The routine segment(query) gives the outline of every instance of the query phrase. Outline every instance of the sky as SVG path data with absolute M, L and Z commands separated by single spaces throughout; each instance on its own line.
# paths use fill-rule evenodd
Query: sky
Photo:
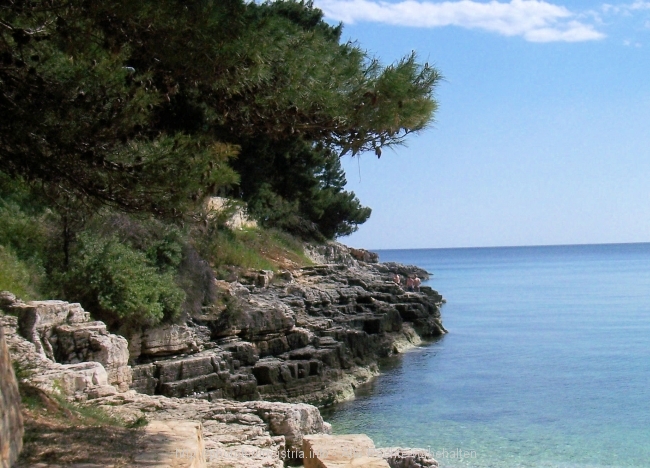
M 356 158 L 342 158 L 349 186 L 365 205 L 374 209 L 370 219 L 355 233 L 339 240 L 349 245 L 371 249 L 471 247 L 494 246 L 650 242 L 650 2 L 606 3 L 579 1 L 434 1 L 314 0 L 330 23 L 344 22 L 343 41 L 352 40 L 387 65 L 414 50 L 422 61 L 435 65 L 445 78 L 435 92 L 440 107 L 430 128 L 408 139 L 407 145 L 384 151 L 380 159 L 369 153 Z

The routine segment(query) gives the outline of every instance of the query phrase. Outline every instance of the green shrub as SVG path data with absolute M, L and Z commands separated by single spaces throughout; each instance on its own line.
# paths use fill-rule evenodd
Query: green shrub
M 166 271 L 160 271 L 144 253 L 122 243 L 114 236 L 102 238 L 85 233 L 79 236 L 76 248 L 68 271 L 62 275 L 63 288 L 66 298 L 80 302 L 97 317 L 105 321 L 112 327 L 129 327 L 152 326 L 163 320 L 170 320 L 179 315 L 186 293 L 175 283 L 173 273 Z
M 88 225 L 86 230 L 102 237 L 109 237 L 113 236 L 121 242 L 140 252 L 144 252 L 150 262 L 162 271 L 176 271 L 183 258 L 183 252 L 186 242 L 183 232 L 176 225 L 151 218 L 138 218 L 123 214 L 109 212 L 95 217 L 93 221 Z
M 185 299 L 181 308 L 182 312 L 187 314 L 200 313 L 203 307 L 211 305 L 217 300 L 217 294 L 214 282 L 214 273 L 207 262 L 201 257 L 191 244 L 189 237 L 186 232 L 175 225 L 151 218 L 137 218 L 123 214 L 109 213 L 95 219 L 88 227 L 88 231 L 103 237 L 109 237 L 113 236 L 121 242 L 135 250 L 145 254 L 150 264 L 156 267 L 160 273 L 168 273 L 174 276 L 175 281 L 185 294 Z
M 34 283 L 38 281 L 38 276 L 26 262 L 22 261 L 9 249 L 0 245 L 0 291 L 9 291 L 23 299 L 35 299 L 38 295 L 36 291 L 36 287 Z
M 10 248 L 19 259 L 42 262 L 50 243 L 50 236 L 55 217 L 50 210 L 46 208 L 42 202 L 30 192 L 29 187 L 19 181 L 9 179 L 0 171 L 0 245 Z

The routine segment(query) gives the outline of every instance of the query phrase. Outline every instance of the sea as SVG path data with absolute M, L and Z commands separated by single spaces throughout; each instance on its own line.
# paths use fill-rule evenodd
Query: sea
M 402 250 L 379 250 L 380 261 L 393 261 L 420 266 L 433 274 L 426 283 L 441 293 L 447 301 L 442 307 L 442 320 L 450 333 L 382 363 L 382 375 L 358 389 L 357 398 L 322 411 L 336 434 L 367 433 L 378 447 L 420 447 L 430 452 L 442 467 L 510 468 L 515 467 L 596 468 L 607 467 L 650 467 L 650 244 L 631 244 Z

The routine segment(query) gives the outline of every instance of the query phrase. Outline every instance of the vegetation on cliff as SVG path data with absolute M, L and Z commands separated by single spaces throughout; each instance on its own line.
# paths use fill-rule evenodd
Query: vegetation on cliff
M 380 157 L 382 149 L 402 143 L 407 135 L 427 127 L 437 107 L 433 92 L 440 78 L 437 70 L 409 55 L 387 67 L 368 55 L 355 43 L 341 43 L 342 25 L 330 26 L 311 2 L 290 0 L 261 3 L 239 1 L 125 1 L 45 0 L 30 2 L 11 0 L 0 6 L 0 269 L 0 286 L 27 296 L 47 295 L 80 302 L 109 322 L 141 326 L 174 319 L 215 303 L 214 274 L 226 274 L 226 264 L 272 269 L 277 263 L 267 251 L 280 250 L 300 262 L 300 253 L 288 234 L 304 239 L 322 240 L 350 234 L 371 215 L 352 192 L 348 192 L 339 157 L 371 151 Z M 263 229 L 236 235 L 205 211 L 205 198 L 218 194 L 245 201 Z

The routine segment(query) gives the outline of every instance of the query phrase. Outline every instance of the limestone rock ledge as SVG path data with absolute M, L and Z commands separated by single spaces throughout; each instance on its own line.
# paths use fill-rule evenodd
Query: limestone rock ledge
M 440 308 L 444 300 L 438 292 L 424 285 L 419 292 L 406 291 L 392 281 L 394 274 L 416 274 L 426 280 L 428 273 L 415 267 L 391 263 L 374 263 L 377 259 L 367 251 L 349 249 L 339 243 L 311 247 L 310 255 L 327 263 L 285 272 L 252 271 L 231 282 L 219 281 L 218 286 L 227 298 L 228 307 L 195 316 L 183 324 L 168 324 L 132 334 L 129 339 L 109 333 L 104 323 L 93 321 L 80 305 L 59 301 L 22 302 L 9 293 L 0 293 L 0 308 L 17 318 L 18 333 L 31 342 L 35 353 L 85 377 L 76 379 L 64 378 L 67 389 L 88 394 L 84 389 L 93 385 L 101 387 L 112 386 L 122 393 L 130 388 L 142 393 L 179 397 L 197 397 L 211 400 L 225 398 L 243 401 L 263 399 L 288 402 L 306 402 L 323 406 L 352 397 L 356 387 L 378 374 L 377 361 L 419 344 L 422 338 L 435 337 L 446 333 L 441 321 Z M 88 395 L 98 396 L 110 390 L 106 389 Z M 104 371 L 89 362 L 100 363 Z
M 292 452 L 300 451 L 305 435 L 330 433 L 317 408 L 299 401 L 325 405 L 352 397 L 354 388 L 378 374 L 377 360 L 419 344 L 422 337 L 434 337 L 446 333 L 441 321 L 442 295 L 427 286 L 410 293 L 391 281 L 394 274 L 415 274 L 427 280 L 427 271 L 403 265 L 375 263 L 377 259 L 365 251 L 351 251 L 338 243 L 313 248 L 310 255 L 328 263 L 277 274 L 256 271 L 233 282 L 217 284 L 228 298 L 229 308 L 194 317 L 185 324 L 168 325 L 144 331 L 128 339 L 108 333 L 104 323 L 92 321 L 80 305 L 57 301 L 21 302 L 9 293 L 0 293 L 0 309 L 12 315 L 0 314 L 0 327 L 4 329 L 11 354 L 21 369 L 32 372 L 30 383 L 50 392 L 61 392 L 88 405 L 98 405 L 131 421 L 145 416 L 148 420 L 199 421 L 202 425 L 207 467 L 281 467 Z M 393 468 L 436 466 L 423 457 L 407 459 L 400 455 L 383 459 Z
M 146 394 L 161 394 L 174 397 L 193 396 L 210 399 L 226 397 L 242 401 L 260 399 L 289 402 L 306 402 L 323 406 L 352 397 L 355 387 L 377 375 L 377 360 L 419 345 L 424 338 L 433 338 L 447 333 L 441 321 L 440 308 L 444 300 L 438 292 L 424 285 L 419 292 L 406 291 L 392 281 L 394 274 L 415 275 L 427 280 L 429 273 L 416 267 L 390 263 L 375 263 L 373 256 L 333 243 L 311 248 L 310 253 L 316 260 L 332 262 L 280 273 L 253 271 L 232 282 L 219 281 L 217 285 L 228 300 L 228 308 L 194 316 L 186 325 L 149 331 L 130 341 L 131 361 L 134 367 L 133 388 Z M 152 346 L 157 341 L 165 346 Z
M 304 457 L 304 468 L 311 468 L 435 468 L 439 466 L 437 461 L 424 449 L 376 448 L 372 440 L 365 434 L 331 435 L 323 434 L 303 436 L 303 442 L 302 453 Z
M 109 413 L 120 417 L 128 421 L 134 421 L 142 417 L 158 421 L 197 421 L 201 423 L 206 467 L 259 468 L 282 468 L 288 453 L 298 451 L 302 446 L 304 435 L 331 432 L 331 427 L 324 422 L 317 407 L 305 404 L 291 404 L 260 401 L 236 402 L 229 400 L 221 400 L 209 401 L 191 398 L 170 398 L 156 395 L 152 396 L 129 391 L 124 393 L 109 396 L 88 401 L 86 404 L 102 408 Z
M 0 294 L 0 308 L 16 318 L 16 322 L 12 322 L 19 333 L 33 345 L 30 351 L 46 361 L 53 363 L 67 364 L 69 369 L 81 370 L 85 372 L 92 367 L 91 362 L 100 363 L 106 376 L 97 377 L 98 382 L 114 386 L 119 392 L 128 390 L 132 382 L 131 369 L 128 365 L 129 355 L 127 340 L 120 336 L 108 333 L 105 323 L 98 321 L 91 321 L 90 314 L 83 309 L 80 304 L 54 300 L 24 302 L 15 298 L 11 293 L 4 292 Z M 32 360 L 40 360 L 34 356 Z
M 117 393 L 118 389 L 109 384 L 109 377 L 103 365 L 98 362 L 84 362 L 72 364 L 61 364 L 48 359 L 35 344 L 22 337 L 17 331 L 17 317 L 3 315 L 0 311 L 0 328 L 3 329 L 11 358 L 23 372 L 30 384 L 50 393 L 60 393 L 78 400 L 82 400 Z

